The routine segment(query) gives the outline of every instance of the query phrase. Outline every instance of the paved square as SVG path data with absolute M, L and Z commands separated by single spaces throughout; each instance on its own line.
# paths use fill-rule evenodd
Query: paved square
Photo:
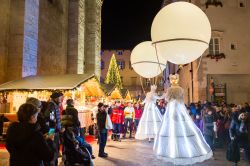
M 92 146 L 93 146 L 93 150 L 96 157 L 94 161 L 94 165 L 97 166 L 173 166 L 173 164 L 169 163 L 167 163 L 159 159 L 157 159 L 153 153 L 152 149 L 153 143 L 149 143 L 146 141 L 141 141 L 131 140 L 125 139 L 127 140 L 122 140 L 122 142 L 117 142 L 109 141 L 107 144 L 106 151 L 109 155 L 109 157 L 107 158 L 101 158 L 97 157 L 98 155 L 98 146 L 95 142 Z M 225 150 L 217 150 L 214 152 L 215 160 L 211 159 L 202 163 L 199 163 L 192 166 L 232 166 L 233 164 L 227 161 L 225 157 L 226 153 Z M 5 150 L 0 150 L 0 166 L 7 166 L 8 164 L 9 153 Z M 243 160 L 241 160 L 239 164 L 239 166 L 250 166 L 250 164 Z M 60 165 L 63 166 L 62 162 Z

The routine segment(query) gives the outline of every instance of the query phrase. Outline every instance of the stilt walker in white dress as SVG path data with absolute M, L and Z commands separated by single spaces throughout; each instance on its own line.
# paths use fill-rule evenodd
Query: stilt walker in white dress
M 156 137 L 154 145 L 154 151 L 158 157 L 168 162 L 171 162 L 176 165 L 191 165 L 198 162 L 202 162 L 212 157 L 213 153 L 209 146 L 205 141 L 203 136 L 201 132 L 190 117 L 184 104 L 184 92 L 182 88 L 178 86 L 179 76 L 177 75 L 170 75 L 171 86 L 168 90 L 166 96 L 168 102 L 165 114 L 164 115 L 162 125 Z
M 156 91 L 157 87 L 156 85 L 152 85 L 151 87 L 151 91 L 147 93 L 146 98 L 144 101 L 145 104 L 143 113 L 139 123 L 135 137 L 135 138 L 140 140 L 149 139 L 149 143 L 153 137 L 154 139 L 157 134 L 162 122 L 162 116 L 157 106 L 156 105 L 156 101 L 157 99 L 161 99 L 164 97 L 158 97 L 155 91 Z

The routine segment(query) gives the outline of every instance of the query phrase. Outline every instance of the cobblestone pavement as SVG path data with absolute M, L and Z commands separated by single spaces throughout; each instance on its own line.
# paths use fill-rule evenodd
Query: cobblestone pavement
M 121 141 L 123 142 L 117 142 L 109 141 L 107 144 L 106 151 L 109 155 L 109 157 L 105 159 L 97 157 L 94 161 L 94 165 L 97 166 L 172 166 L 172 164 L 171 163 L 167 163 L 159 159 L 157 159 L 153 153 L 152 149 L 153 143 L 149 143 L 146 141 L 124 140 Z M 211 159 L 202 163 L 195 164 L 194 166 L 232 166 L 232 163 L 228 162 L 225 157 L 225 150 L 217 150 L 214 152 L 215 160 Z M 8 160 L 9 156 L 6 150 L 0 150 L 0 166 L 7 166 L 8 164 Z M 250 166 L 250 164 L 243 160 L 242 159 L 238 166 Z M 98 149 L 98 145 L 97 144 L 93 144 L 93 150 L 95 155 L 97 156 Z

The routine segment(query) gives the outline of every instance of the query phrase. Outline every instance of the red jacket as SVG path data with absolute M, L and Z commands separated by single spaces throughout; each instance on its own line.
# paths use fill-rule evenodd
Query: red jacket
M 114 110 L 113 111 L 111 115 L 111 119 L 112 123 L 115 123 L 120 124 L 124 122 L 124 112 L 121 108 L 117 107 L 116 107 L 112 109 Z
M 143 112 L 141 107 L 138 108 L 134 107 L 135 111 L 135 119 L 140 119 L 141 117 Z

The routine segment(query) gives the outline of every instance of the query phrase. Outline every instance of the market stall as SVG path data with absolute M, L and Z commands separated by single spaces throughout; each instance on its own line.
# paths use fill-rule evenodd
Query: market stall
M 39 76 L 31 76 L 23 78 L 19 80 L 8 82 L 0 85 L 0 96 L 6 100 L 4 104 L 5 111 L 3 111 L 7 117 L 12 117 L 10 120 L 16 119 L 13 118 L 21 104 L 25 103 L 27 97 L 33 97 L 37 98 L 42 101 L 48 101 L 53 91 L 58 90 L 64 93 L 64 100 L 63 105 L 65 108 L 66 100 L 70 98 L 74 99 L 76 108 L 79 112 L 79 118 L 81 122 L 82 127 L 87 127 L 92 124 L 91 117 L 91 110 L 94 105 L 88 102 L 89 99 L 93 98 L 97 101 L 104 98 L 105 94 L 98 80 L 94 74 L 68 74 L 66 75 L 61 75 Z M 0 108 L 4 108 L 1 106 L 4 105 L 0 103 Z M 8 107 L 5 107 L 7 103 Z
M 128 89 L 121 89 L 120 91 L 123 99 L 127 101 L 131 101 L 132 99 L 132 98 Z

